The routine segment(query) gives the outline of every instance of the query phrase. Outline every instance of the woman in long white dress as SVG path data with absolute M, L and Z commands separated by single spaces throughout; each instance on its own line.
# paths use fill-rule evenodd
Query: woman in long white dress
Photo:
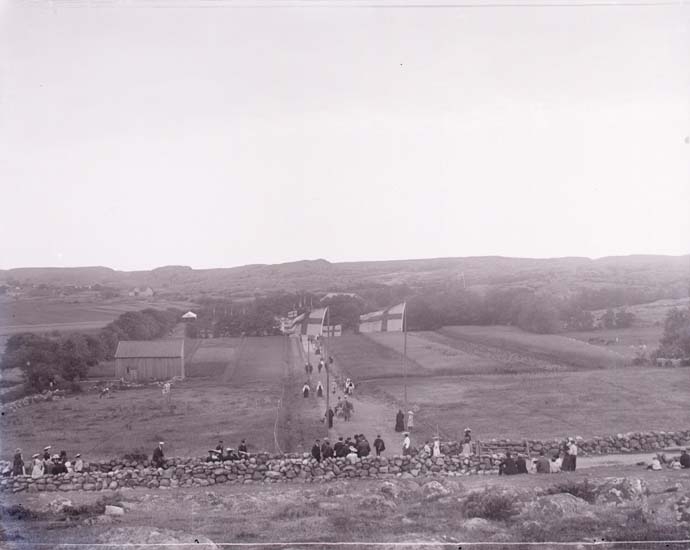
M 40 454 L 34 454 L 33 457 L 33 466 L 31 476 L 35 479 L 43 476 L 44 472 L 44 466 L 43 462 L 40 458 Z

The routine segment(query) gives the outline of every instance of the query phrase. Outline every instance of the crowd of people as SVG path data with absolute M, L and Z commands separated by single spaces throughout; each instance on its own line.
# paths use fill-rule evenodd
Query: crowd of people
M 315 459 L 320 462 L 325 459 L 343 457 L 352 460 L 369 456 L 372 452 L 372 447 L 367 438 L 364 434 L 355 434 L 352 438 L 340 436 L 335 443 L 331 445 L 329 438 L 324 438 L 323 442 L 316 438 L 311 450 L 311 456 Z M 385 444 L 379 433 L 373 443 L 373 448 L 377 456 L 380 456 L 382 452 L 386 449 Z
M 47 475 L 57 475 L 63 473 L 79 472 L 83 471 L 84 464 L 80 453 L 77 453 L 72 460 L 69 459 L 66 451 L 62 451 L 58 454 L 50 454 L 51 447 L 50 445 L 43 448 L 43 453 L 37 453 L 32 456 L 31 464 L 28 467 L 25 463 L 21 449 L 17 448 L 14 455 L 11 470 L 6 473 L 13 476 L 30 475 L 34 478 L 38 478 Z

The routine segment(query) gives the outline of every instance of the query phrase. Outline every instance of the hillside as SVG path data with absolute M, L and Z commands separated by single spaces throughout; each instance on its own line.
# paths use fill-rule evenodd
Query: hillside
M 19 268 L 0 271 L 0 283 L 82 285 L 98 284 L 124 288 L 147 285 L 160 290 L 180 292 L 220 291 L 251 294 L 257 292 L 309 290 L 313 291 L 343 289 L 375 284 L 406 284 L 413 286 L 464 280 L 467 286 L 477 288 L 488 286 L 526 286 L 534 288 L 546 288 L 555 293 L 581 287 L 598 288 L 614 285 L 640 287 L 665 287 L 671 292 L 687 292 L 690 275 L 690 256 L 638 256 L 591 259 L 579 257 L 544 259 L 489 257 L 446 258 L 332 263 L 322 259 L 276 264 L 259 264 L 228 268 L 196 269 L 185 266 L 168 266 L 146 271 L 119 271 L 104 267 L 56 268 Z

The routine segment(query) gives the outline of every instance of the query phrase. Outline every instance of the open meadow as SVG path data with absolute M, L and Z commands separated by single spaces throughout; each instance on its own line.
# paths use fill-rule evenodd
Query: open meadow
M 190 303 L 154 299 L 143 299 L 124 297 L 105 300 L 93 298 L 88 301 L 65 298 L 36 298 L 14 299 L 0 296 L 0 335 L 9 335 L 22 332 L 77 331 L 82 332 L 95 331 L 113 321 L 122 314 L 129 311 L 140 311 L 147 308 L 164 309 L 171 307 L 182 309 L 190 307 Z
M 294 366 L 293 357 L 296 345 L 284 337 L 202 340 L 188 362 L 189 377 L 173 385 L 171 407 L 166 406 L 160 387 L 156 385 L 113 392 L 111 397 L 100 398 L 96 386 L 90 385 L 85 392 L 57 401 L 37 403 L 3 415 L 0 424 L 2 436 L 2 459 L 9 459 L 15 447 L 21 447 L 29 456 L 49 444 L 56 450 L 65 450 L 71 455 L 80 451 L 87 459 L 106 458 L 136 452 L 150 454 L 159 440 L 165 441 L 167 454 L 171 456 L 201 456 L 222 438 L 226 445 L 236 447 L 242 438 L 246 438 L 251 450 L 276 450 L 276 442 L 284 450 L 292 445 L 304 445 L 322 427 L 313 411 L 305 409 L 303 419 L 301 407 L 307 406 L 296 399 L 286 400 L 287 405 L 283 405 L 283 392 L 289 372 Z M 301 378 L 295 378 L 292 390 L 296 398 Z M 285 431 L 285 416 L 291 417 L 291 432 Z M 302 438 L 296 438 L 297 428 L 303 431 Z M 274 434 L 277 425 L 280 432 Z
M 687 397 L 690 393 L 690 377 L 687 369 L 668 369 L 631 367 L 621 370 L 607 370 L 580 372 L 478 375 L 408 378 L 408 403 L 419 408 L 418 419 L 427 439 L 437 426 L 442 434 L 456 440 L 466 426 L 472 427 L 475 437 L 482 439 L 497 438 L 550 438 L 570 435 L 588 437 L 633 431 L 685 429 L 690 423 L 690 410 L 687 406 Z M 381 379 L 371 389 L 386 398 L 400 400 L 403 393 L 403 379 Z
M 687 369 L 663 369 L 656 367 L 633 367 L 616 352 L 566 336 L 545 336 L 528 334 L 509 327 L 446 327 L 438 332 L 408 332 L 407 405 L 418 410 L 415 420 L 417 439 L 428 439 L 438 429 L 443 436 L 457 439 L 466 425 L 472 427 L 478 438 L 548 438 L 569 435 L 594 436 L 637 430 L 668 430 L 684 428 L 690 423 L 690 410 L 687 406 L 687 397 L 690 393 L 690 377 Z M 404 391 L 401 356 L 404 336 L 400 333 L 379 333 L 363 335 L 349 335 L 332 339 L 331 348 L 339 368 L 358 383 L 357 392 L 402 408 Z

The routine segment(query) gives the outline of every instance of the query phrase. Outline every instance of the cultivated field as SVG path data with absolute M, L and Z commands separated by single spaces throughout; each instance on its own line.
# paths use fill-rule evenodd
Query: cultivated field
M 508 327 L 448 327 L 436 332 L 408 333 L 408 407 L 418 407 L 414 434 L 417 441 L 431 437 L 437 429 L 448 438 L 457 439 L 466 425 L 472 427 L 478 437 L 541 438 L 571 435 L 591 436 L 638 430 L 667 430 L 685 428 L 690 422 L 690 412 L 685 404 L 690 393 L 690 377 L 686 369 L 641 368 L 629 366 L 630 358 L 570 337 L 530 335 Z M 403 336 L 399 332 L 370 335 L 350 335 L 332 340 L 331 348 L 340 369 L 359 383 L 357 392 L 375 398 L 396 408 L 402 407 L 404 393 L 401 358 Z
M 80 452 L 87 458 L 106 458 L 136 451 L 150 454 L 159 440 L 166 441 L 166 453 L 172 456 L 199 456 L 215 446 L 221 437 L 228 446 L 237 446 L 241 438 L 246 438 L 251 449 L 272 451 L 276 448 L 276 439 L 283 450 L 305 446 L 323 430 L 317 415 L 298 400 L 283 399 L 284 405 L 279 408 L 287 376 L 292 368 L 296 345 L 283 337 L 262 338 L 203 340 L 190 360 L 188 379 L 174 385 L 172 393 L 172 409 L 167 408 L 160 388 L 156 386 L 115 392 L 111 398 L 100 398 L 94 389 L 67 399 L 36 404 L 5 414 L 0 421 L 2 437 L 2 459 L 10 459 L 14 447 L 22 447 L 29 456 L 49 443 L 57 450 L 65 449 L 69 454 Z M 301 380 L 295 379 L 293 390 L 296 398 Z M 291 418 L 289 432 L 284 418 Z M 278 433 L 273 435 L 278 416 Z
M 81 301 L 65 299 L 36 298 L 28 299 L 12 299 L 0 296 L 0 336 L 22 332 L 79 331 L 97 330 L 127 311 L 138 311 L 149 308 L 162 309 L 173 307 L 182 309 L 190 307 L 190 303 L 150 299 L 150 300 L 127 298 L 122 298 L 107 300 Z
M 528 333 L 515 327 L 497 326 L 454 326 L 441 328 L 437 333 L 449 338 L 445 343 L 464 350 L 488 348 L 514 354 L 520 358 L 537 363 L 549 363 L 557 366 L 556 370 L 573 368 L 580 369 L 612 368 L 625 366 L 627 358 L 616 352 L 561 335 L 544 335 Z M 507 362 L 512 363 L 513 359 L 507 358 Z

